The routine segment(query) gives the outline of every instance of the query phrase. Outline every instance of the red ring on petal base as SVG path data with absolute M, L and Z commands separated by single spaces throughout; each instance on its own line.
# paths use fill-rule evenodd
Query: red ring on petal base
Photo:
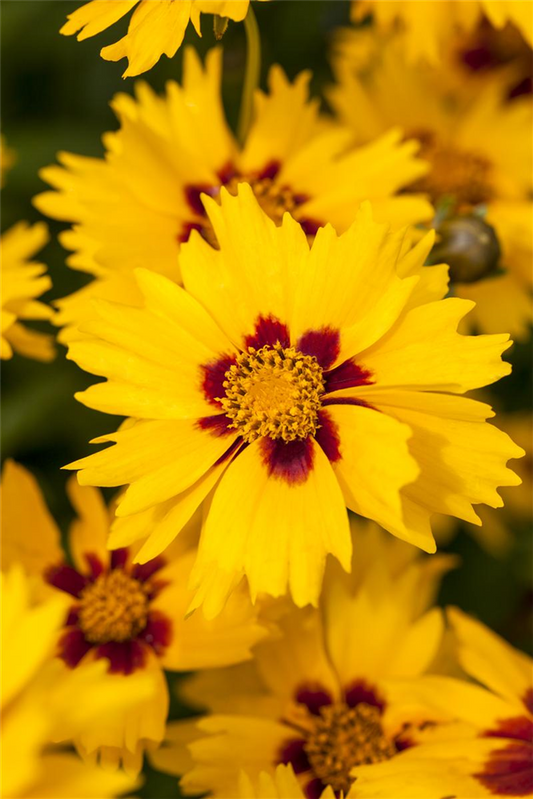
M 311 438 L 297 440 L 286 442 L 281 439 L 273 439 L 265 437 L 258 440 L 263 462 L 267 468 L 269 476 L 281 479 L 290 485 L 300 485 L 306 482 L 313 466 L 313 452 Z

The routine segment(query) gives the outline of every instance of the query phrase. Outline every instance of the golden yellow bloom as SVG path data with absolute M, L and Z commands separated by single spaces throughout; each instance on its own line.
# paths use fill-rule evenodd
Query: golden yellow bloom
M 135 788 L 134 781 L 122 772 L 109 773 L 94 765 L 85 763 L 75 755 L 52 745 L 78 734 L 81 728 L 97 724 L 107 724 L 114 715 L 124 711 L 131 699 L 130 691 L 116 686 L 105 673 L 104 662 L 93 664 L 81 674 L 65 673 L 53 653 L 68 605 L 61 596 L 55 595 L 39 602 L 35 600 L 33 585 L 17 564 L 0 576 L 2 597 L 2 797 L 9 799 L 48 797 L 67 799 L 74 797 L 112 797 Z M 134 676 L 130 689 L 140 696 L 148 696 L 146 680 Z
M 76 34 L 79 41 L 89 38 L 107 29 L 135 8 L 130 20 L 127 34 L 117 42 L 100 50 L 102 58 L 109 61 L 117 61 L 126 57 L 129 65 L 122 77 L 138 75 L 152 68 L 163 54 L 170 58 L 174 56 L 182 43 L 189 20 L 194 26 L 197 33 L 201 37 L 200 20 L 201 13 L 215 14 L 236 21 L 243 21 L 248 11 L 249 0 L 92 0 L 69 15 L 60 32 L 65 35 Z
M 402 126 L 406 136 L 418 138 L 421 143 L 421 154 L 431 165 L 430 173 L 412 186 L 414 191 L 427 191 L 437 208 L 445 206 L 451 214 L 467 215 L 479 210 L 486 211 L 486 221 L 494 226 L 502 247 L 501 267 L 506 271 L 496 274 L 490 259 L 482 257 L 477 265 L 473 260 L 475 252 L 469 251 L 470 269 L 452 272 L 455 295 L 477 302 L 470 321 L 483 332 L 509 332 L 516 338 L 528 337 L 533 316 L 531 297 L 533 239 L 531 194 L 533 187 L 533 171 L 531 145 L 531 103 L 527 97 L 505 102 L 506 83 L 498 77 L 479 90 L 473 99 L 469 90 L 464 97 L 451 91 L 438 70 L 420 69 L 405 62 L 396 40 L 389 43 L 366 74 L 359 74 L 360 57 L 357 32 L 344 31 L 334 54 L 334 68 L 338 82 L 327 94 L 340 119 L 350 127 L 360 142 L 368 141 L 394 126 Z M 425 8 L 446 3 L 415 3 Z
M 51 361 L 55 355 L 52 336 L 37 332 L 24 326 L 19 320 L 39 320 L 50 319 L 53 314 L 52 309 L 35 299 L 51 288 L 51 279 L 45 274 L 46 266 L 29 260 L 48 240 L 47 226 L 40 222 L 30 227 L 24 222 L 20 222 L 0 237 L 1 279 L 2 289 L 1 330 L 1 347 L 0 354 L 3 359 L 11 358 L 14 351 L 24 356 L 44 361 Z
M 449 616 L 458 641 L 458 656 L 463 669 L 476 683 L 444 677 L 425 676 L 414 682 L 390 686 L 391 697 L 403 697 L 416 705 L 432 706 L 435 712 L 453 713 L 457 724 L 475 730 L 475 735 L 435 743 L 425 749 L 423 761 L 418 756 L 415 748 L 406 751 L 391 768 L 391 762 L 357 768 L 356 796 L 386 799 L 437 799 L 443 795 L 442 786 L 446 786 L 446 793 L 459 799 L 477 799 L 481 797 L 533 797 L 533 662 L 528 656 L 512 647 L 480 623 L 458 610 L 449 610 Z
M 432 666 L 440 646 L 444 627 L 441 610 L 431 607 L 441 576 L 451 563 L 448 557 L 427 558 L 415 555 L 414 549 L 389 538 L 377 528 L 357 529 L 353 545 L 357 553 L 351 578 L 342 574 L 336 565 L 328 570 L 319 609 L 289 609 L 279 620 L 281 635 L 255 646 L 253 663 L 197 675 L 184 685 L 185 701 L 211 712 L 202 719 L 169 725 L 166 745 L 153 755 L 153 761 L 160 770 L 183 775 L 179 786 L 187 795 L 208 792 L 215 797 L 239 796 L 239 783 L 259 784 L 258 796 L 281 797 L 359 796 L 357 781 L 352 795 L 353 769 L 368 762 L 368 771 L 385 762 L 393 767 L 406 750 L 417 750 L 422 758 L 425 745 L 444 733 L 445 725 L 437 729 L 431 725 L 447 717 L 440 711 L 427 711 L 423 704 L 403 703 L 399 691 L 390 703 L 388 683 L 401 679 L 414 683 Z M 289 789 L 290 793 L 266 793 L 268 783 Z M 297 775 L 297 783 L 290 771 L 279 769 L 279 764 L 291 765 Z M 443 781 L 441 796 L 448 794 Z
M 352 19 L 356 22 L 363 20 L 370 12 L 373 16 L 375 24 L 384 31 L 400 30 L 403 34 L 403 45 L 409 61 L 417 61 L 423 59 L 433 64 L 439 62 L 448 43 L 458 31 L 467 31 L 477 27 L 484 14 L 494 27 L 502 28 L 510 24 L 518 28 L 529 43 L 533 46 L 533 3 L 529 0 L 457 0 L 401 0 L 358 0 L 352 3 Z
M 278 66 L 271 69 L 268 94 L 257 93 L 255 119 L 243 149 L 238 146 L 226 122 L 220 96 L 221 50 L 210 51 L 204 69 L 193 49 L 186 50 L 183 87 L 169 82 L 166 97 L 159 98 L 144 84 L 137 86 L 137 100 L 121 94 L 112 103 L 122 125 L 119 131 L 105 136 L 107 151 L 105 160 L 60 154 L 61 166 L 48 167 L 40 174 L 56 190 L 36 197 L 35 205 L 50 217 L 74 223 L 73 229 L 61 235 L 62 244 L 75 253 L 67 260 L 70 266 L 95 276 L 95 282 L 60 302 L 57 323 L 65 327 L 60 340 L 69 340 L 79 324 L 91 318 L 94 296 L 142 305 L 142 297 L 131 274 L 134 267 L 145 267 L 179 281 L 178 259 L 180 246 L 195 228 L 211 243 L 214 236 L 200 198 L 203 192 L 217 198 L 223 185 L 233 194 L 241 181 L 249 182 L 262 206 L 278 225 L 287 209 L 311 236 L 328 221 L 341 233 L 350 225 L 362 200 L 371 199 L 377 219 L 399 226 L 432 219 L 432 206 L 420 195 L 397 195 L 402 188 L 422 177 L 427 167 L 415 157 L 417 144 L 399 141 L 401 133 L 392 131 L 365 146 L 350 150 L 351 132 L 325 124 L 319 115 L 317 101 L 308 97 L 309 73 L 303 73 L 291 84 Z
M 200 613 L 184 620 L 193 593 L 187 591 L 187 583 L 194 557 L 191 545 L 195 536 L 194 525 L 181 543 L 181 550 L 174 548 L 174 559 L 158 558 L 140 566 L 131 564 L 132 554 L 125 548 L 108 553 L 106 543 L 111 516 L 97 490 L 78 486 L 74 479 L 69 484 L 69 494 L 78 515 L 70 530 L 70 548 L 74 565 L 68 565 L 61 548 L 59 532 L 46 507 L 36 481 L 20 466 L 8 460 L 3 473 L 3 565 L 22 563 L 31 575 L 69 596 L 70 602 L 62 618 L 64 627 L 56 638 L 57 653 L 63 662 L 66 675 L 73 669 L 83 672 L 95 661 L 105 660 L 112 681 L 119 690 L 130 691 L 130 701 L 124 713 L 117 713 L 104 725 L 94 724 L 78 730 L 76 744 L 84 756 L 98 754 L 103 762 L 114 765 L 120 761 L 134 774 L 141 769 L 144 745 L 157 743 L 162 739 L 168 708 L 168 693 L 162 669 L 181 671 L 238 662 L 250 657 L 250 647 L 266 634 L 244 596 L 235 595 L 216 622 L 207 622 Z M 137 699 L 133 677 L 143 674 L 151 690 Z
M 504 434 L 486 423 L 490 407 L 456 395 L 501 377 L 511 371 L 500 355 L 509 346 L 508 335 L 471 337 L 457 335 L 456 326 L 473 304 L 455 298 L 440 300 L 447 290 L 446 267 L 421 268 L 434 239 L 431 233 L 413 247 L 408 231 L 393 232 L 372 220 L 370 207 L 364 203 L 353 225 L 339 237 L 330 225 L 319 230 L 311 246 L 299 223 L 287 214 L 279 227 L 264 213 L 248 184 L 240 184 L 237 197 L 222 189 L 220 202 L 204 197 L 209 221 L 220 247 L 215 250 L 196 232 L 181 249 L 180 262 L 185 289 L 146 269 L 135 272 L 145 305 L 138 309 L 100 301 L 97 321 L 86 326 L 87 340 L 72 342 L 68 356 L 86 370 L 108 378 L 76 396 L 89 407 L 134 418 L 128 428 L 96 440 L 115 445 L 72 464 L 82 484 L 130 485 L 118 503 L 119 527 L 110 535 L 112 548 L 149 536 L 136 557 L 140 563 L 161 553 L 205 498 L 210 499 L 192 580 L 198 591 L 195 603 L 207 600 L 206 613 L 218 613 L 228 590 L 246 574 L 253 599 L 262 592 L 277 596 L 289 589 L 299 606 L 318 600 L 326 555 L 331 552 L 348 570 L 352 551 L 345 507 L 374 520 L 395 535 L 431 552 L 436 549 L 429 524 L 432 513 L 439 512 L 478 522 L 472 504 L 502 505 L 495 486 L 518 484 L 518 478 L 503 464 L 524 453 Z
M 5 174 L 11 169 L 16 159 L 14 151 L 9 148 L 3 135 L 0 135 L 0 187 L 3 187 L 5 183 Z

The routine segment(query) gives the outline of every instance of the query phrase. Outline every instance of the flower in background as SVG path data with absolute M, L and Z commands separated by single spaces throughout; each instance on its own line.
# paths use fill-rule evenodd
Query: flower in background
M 13 166 L 16 160 L 16 156 L 13 150 L 8 147 L 4 136 L 2 134 L 0 137 L 0 187 L 3 187 L 5 183 L 5 175 Z
M 124 711 L 135 696 L 149 698 L 150 687 L 143 677 L 135 676 L 126 691 L 105 675 L 105 662 L 93 664 L 82 673 L 65 673 L 53 654 L 68 604 L 60 595 L 36 598 L 33 583 L 24 573 L 20 565 L 14 565 L 0 577 L 2 608 L 2 742 L 2 796 L 17 799 L 46 796 L 66 799 L 95 796 L 105 799 L 136 788 L 134 781 L 123 772 L 110 773 L 93 764 L 84 762 L 74 754 L 54 744 L 76 734 L 86 726 L 108 724 L 114 715 Z
M 77 34 L 78 41 L 89 38 L 107 29 L 136 7 L 129 23 L 127 34 L 115 44 L 102 48 L 100 55 L 106 60 L 114 62 L 126 57 L 129 65 L 122 77 L 138 75 L 152 68 L 163 54 L 172 59 L 182 43 L 189 20 L 193 24 L 197 34 L 201 37 L 200 20 L 201 13 L 215 14 L 236 21 L 243 21 L 248 11 L 249 0 L 92 0 L 68 15 L 68 19 L 59 32 L 65 35 Z
M 475 730 L 475 735 L 435 743 L 423 750 L 409 749 L 393 764 L 384 762 L 355 769 L 355 796 L 382 799 L 438 799 L 444 794 L 463 799 L 477 799 L 483 797 L 533 797 L 533 663 L 530 657 L 515 649 L 482 624 L 455 608 L 447 612 L 458 643 L 458 659 L 464 670 L 475 682 L 427 675 L 409 684 L 405 682 L 390 687 L 391 697 L 409 697 L 412 704 L 433 707 L 435 712 L 453 713 L 457 724 Z
M 452 565 L 449 557 L 426 558 L 404 543 L 392 540 L 377 528 L 356 526 L 354 538 L 355 555 L 351 577 L 342 574 L 336 565 L 328 569 L 319 608 L 289 609 L 279 617 L 280 636 L 256 645 L 251 664 L 196 675 L 181 686 L 186 703 L 210 711 L 203 718 L 169 724 L 165 745 L 152 758 L 158 769 L 181 775 L 180 789 L 187 795 L 208 792 L 214 796 L 239 796 L 239 782 L 255 782 L 284 784 L 296 793 L 279 793 L 283 797 L 303 795 L 311 799 L 326 796 L 347 796 L 353 783 L 352 769 L 361 764 L 394 763 L 406 749 L 416 748 L 443 732 L 434 725 L 446 716 L 440 712 L 427 714 L 423 705 L 404 703 L 399 695 L 390 703 L 386 687 L 391 679 L 416 680 L 431 667 L 439 653 L 444 627 L 441 609 L 432 607 L 441 576 Z M 279 764 L 290 765 L 297 776 L 296 784 L 290 771 L 280 769 Z M 445 781 L 440 796 L 447 794 Z M 276 796 L 265 792 L 258 796 Z
M 328 90 L 328 98 L 341 120 L 352 129 L 358 141 L 366 142 L 394 127 L 401 126 L 407 137 L 418 138 L 421 144 L 420 154 L 431 165 L 428 174 L 414 183 L 411 190 L 428 193 L 437 210 L 437 216 L 466 217 L 470 230 L 450 229 L 449 251 L 468 235 L 471 243 L 465 255 L 466 265 L 451 267 L 452 288 L 455 295 L 477 302 L 469 321 L 483 332 L 510 332 L 514 338 L 528 338 L 533 315 L 531 296 L 531 260 L 533 255 L 532 204 L 533 173 L 531 143 L 532 106 L 529 98 L 519 98 L 510 103 L 506 101 L 508 77 L 497 76 L 477 91 L 475 98 L 468 89 L 464 97 L 452 91 L 439 70 L 421 70 L 405 61 L 396 40 L 391 41 L 362 73 L 358 31 L 343 31 L 334 50 L 333 67 L 338 83 Z M 495 230 L 502 250 L 499 264 L 497 254 L 479 247 L 488 235 L 471 217 L 479 212 Z M 446 3 L 416 3 L 417 7 L 441 6 Z
M 352 133 L 326 122 L 319 116 L 317 100 L 308 98 L 309 73 L 302 73 L 291 84 L 278 66 L 271 69 L 268 94 L 256 94 L 255 120 L 243 147 L 238 146 L 225 120 L 220 93 L 222 54 L 218 48 L 209 52 L 204 69 L 194 49 L 185 50 L 183 86 L 168 82 L 166 98 L 157 97 L 145 83 L 136 88 L 137 99 L 121 94 L 111 103 L 121 122 L 120 131 L 105 136 L 106 160 L 59 154 L 61 166 L 47 167 L 40 175 L 56 189 L 38 196 L 34 204 L 48 216 L 73 223 L 73 228 L 60 236 L 63 245 L 74 251 L 67 263 L 95 278 L 87 287 L 58 302 L 57 324 L 64 327 L 59 339 L 65 341 L 77 334 L 76 328 L 93 317 L 93 296 L 142 305 L 142 297 L 132 276 L 134 267 L 146 267 L 180 282 L 178 259 L 181 245 L 194 229 L 216 246 L 214 234 L 201 199 L 203 193 L 218 199 L 222 185 L 234 195 L 240 182 L 248 182 L 265 212 L 278 224 L 288 210 L 311 238 L 324 223 L 331 222 L 339 233 L 349 228 L 362 201 L 370 198 L 377 219 L 398 226 L 432 220 L 433 208 L 421 194 L 398 194 L 403 188 L 423 177 L 428 167 L 414 156 L 419 146 L 413 142 L 401 142 L 401 132 L 391 131 L 362 147 L 351 149 Z
M 49 276 L 45 275 L 46 267 L 42 264 L 28 260 L 48 242 L 48 232 L 45 223 L 40 223 L 30 226 L 24 222 L 20 222 L 2 235 L 0 242 L 0 251 L 2 294 L 1 323 L 1 359 L 10 359 L 14 351 L 21 355 L 43 361 L 51 361 L 55 356 L 52 336 L 29 329 L 21 321 L 50 319 L 54 313 L 51 308 L 36 299 L 52 286 Z
M 112 765 L 120 760 L 134 773 L 141 768 L 144 745 L 157 743 L 162 739 L 168 708 L 168 692 L 162 669 L 182 671 L 237 662 L 250 657 L 250 647 L 265 635 L 245 597 L 236 595 L 216 622 L 208 622 L 198 613 L 185 621 L 186 611 L 191 598 L 187 583 L 194 556 L 185 545 L 172 561 L 161 557 L 141 565 L 133 565 L 127 548 L 108 553 L 106 542 L 111 516 L 97 490 L 79 487 L 73 479 L 69 485 L 69 494 L 78 515 L 70 530 L 69 541 L 74 566 L 67 563 L 60 544 L 60 534 L 46 507 L 34 478 L 18 464 L 8 461 L 3 472 L 3 566 L 21 562 L 31 574 L 68 596 L 71 604 L 63 618 L 64 628 L 56 641 L 57 654 L 69 669 L 85 668 L 95 660 L 106 659 L 109 673 L 119 690 L 126 687 L 131 676 L 142 673 L 150 685 L 150 693 L 135 701 L 134 694 L 125 714 L 118 713 L 104 725 L 95 724 L 78 731 L 76 742 L 83 755 L 98 752 L 102 761 Z
M 146 269 L 136 272 L 145 307 L 133 308 L 99 301 L 99 320 L 86 327 L 88 338 L 71 344 L 68 356 L 88 371 L 108 378 L 76 396 L 88 407 L 137 419 L 128 428 L 97 439 L 115 445 L 71 464 L 81 484 L 129 485 L 116 507 L 124 534 L 147 539 L 135 557 L 141 563 L 160 554 L 204 499 L 210 497 L 192 580 L 207 613 L 218 613 L 233 583 L 246 574 L 253 599 L 262 591 L 278 597 L 289 588 L 298 606 L 317 602 L 327 553 L 333 554 L 348 570 L 352 551 L 345 506 L 379 523 L 393 534 L 431 552 L 435 550 L 429 518 L 439 512 L 478 522 L 472 504 L 502 505 L 496 487 L 520 482 L 504 463 L 524 453 L 505 434 L 485 423 L 490 407 L 456 395 L 510 373 L 500 354 L 509 346 L 508 335 L 471 337 L 456 334 L 456 326 L 473 304 L 454 298 L 440 300 L 447 290 L 446 267 L 422 267 L 433 240 L 431 232 L 414 247 L 407 231 L 394 232 L 374 221 L 366 203 L 347 232 L 339 237 L 330 225 L 319 230 L 311 246 L 300 224 L 287 214 L 279 227 L 263 212 L 249 185 L 241 184 L 236 198 L 223 189 L 220 202 L 203 199 L 220 249 L 214 249 L 196 232 L 182 248 L 180 260 L 185 289 Z M 139 529 L 136 514 L 150 512 L 151 523 Z
M 533 46 L 533 2 L 529 0 L 473 0 L 473 2 L 457 2 L 457 0 L 439 0 L 439 2 L 421 2 L 417 0 L 356 0 L 351 7 L 351 14 L 353 22 L 361 22 L 368 14 L 372 14 L 374 22 L 379 29 L 387 31 L 400 30 L 403 34 L 402 41 L 408 60 L 415 61 L 423 59 L 432 64 L 438 64 L 447 45 L 458 31 L 470 31 L 478 25 L 484 14 L 494 27 L 500 29 L 510 25 L 518 29 L 529 44 Z

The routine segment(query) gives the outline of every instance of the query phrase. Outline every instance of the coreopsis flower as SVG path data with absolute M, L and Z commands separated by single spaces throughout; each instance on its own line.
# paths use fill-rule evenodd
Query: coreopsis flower
M 76 742 L 83 755 L 98 752 L 102 761 L 114 764 L 120 759 L 129 770 L 138 771 L 141 765 L 144 746 L 157 744 L 162 739 L 168 708 L 168 691 L 162 669 L 184 670 L 229 664 L 250 657 L 250 646 L 267 634 L 242 596 L 235 596 L 217 622 L 208 622 L 199 614 L 184 620 L 190 596 L 186 586 L 194 554 L 186 549 L 171 561 L 161 557 L 140 565 L 132 565 L 130 552 L 124 548 L 111 553 L 105 548 L 111 515 L 97 490 L 78 486 L 74 480 L 69 483 L 69 494 L 78 515 L 70 530 L 70 549 L 74 565 L 68 565 L 61 549 L 59 532 L 45 505 L 37 484 L 31 475 L 19 465 L 8 460 L 3 473 L 3 562 L 5 567 L 21 561 L 31 573 L 66 595 L 71 604 L 63 618 L 64 627 L 57 641 L 57 655 L 64 662 L 66 671 L 85 668 L 94 661 L 106 659 L 109 673 L 120 690 L 125 690 L 131 677 L 142 673 L 150 684 L 150 694 L 135 702 L 133 697 L 126 713 L 118 714 L 104 725 L 95 725 L 79 731 Z
M 77 34 L 78 41 L 89 38 L 107 29 L 135 8 L 129 23 L 127 34 L 116 43 L 103 48 L 100 54 L 106 61 L 117 61 L 126 58 L 129 64 L 122 77 L 138 75 L 152 68 L 163 54 L 172 59 L 182 43 L 189 20 L 201 37 L 200 18 L 201 13 L 213 14 L 236 21 L 243 21 L 248 11 L 249 0 L 92 0 L 70 14 L 60 33 L 67 35 Z
M 378 220 L 401 226 L 432 219 L 432 205 L 420 194 L 397 194 L 403 188 L 424 175 L 428 167 L 415 157 L 417 144 L 400 141 L 401 133 L 392 131 L 365 146 L 350 150 L 351 132 L 325 124 L 318 112 L 317 100 L 308 98 L 309 73 L 301 73 L 292 84 L 279 67 L 271 68 L 268 93 L 256 95 L 255 119 L 243 148 L 238 145 L 225 120 L 220 93 L 222 51 L 215 49 L 208 54 L 204 69 L 192 48 L 185 51 L 183 87 L 170 81 L 165 98 L 158 97 L 144 84 L 138 86 L 136 99 L 121 94 L 111 104 L 120 119 L 121 129 L 104 137 L 107 150 L 105 160 L 60 154 L 61 166 L 46 167 L 40 175 L 56 189 L 36 197 L 35 205 L 48 216 L 73 223 L 73 229 L 63 234 L 62 243 L 75 253 L 67 260 L 72 267 L 89 273 L 96 279 L 80 291 L 58 302 L 57 324 L 67 327 L 60 335 L 61 341 L 71 338 L 79 324 L 92 318 L 94 296 L 142 305 L 142 297 L 132 276 L 133 267 L 145 267 L 180 281 L 178 258 L 181 245 L 194 229 L 215 245 L 213 232 L 200 198 L 203 193 L 217 198 L 223 185 L 233 194 L 241 182 L 249 182 L 264 211 L 279 225 L 285 211 L 289 211 L 311 237 L 327 221 L 341 233 L 350 225 L 362 200 L 371 199 Z
M 402 126 L 406 136 L 419 138 L 422 156 L 431 166 L 427 175 L 412 186 L 412 190 L 428 192 L 440 215 L 445 214 L 449 217 L 440 229 L 450 260 L 453 291 L 456 295 L 477 302 L 470 322 L 485 333 L 508 331 L 516 338 L 528 337 L 533 316 L 531 299 L 532 213 L 533 168 L 531 146 L 531 104 L 529 98 L 519 98 L 510 103 L 506 101 L 507 82 L 499 77 L 490 81 L 473 98 L 468 90 L 463 97 L 453 92 L 438 70 L 420 70 L 406 62 L 394 40 L 385 48 L 364 75 L 359 72 L 360 55 L 356 32 L 343 31 L 332 60 L 338 83 L 328 91 L 328 98 L 342 121 L 351 128 L 361 143 L 381 134 L 392 126 Z M 475 216 L 481 213 L 494 229 L 501 248 L 501 259 L 490 237 L 491 233 Z M 415 3 L 423 15 L 425 7 L 443 6 L 447 3 Z M 350 53 L 355 48 L 355 61 Z
M 205 717 L 185 723 L 169 723 L 166 743 L 152 758 L 158 769 L 182 775 L 179 788 L 187 795 L 207 792 L 214 797 L 238 796 L 242 771 L 253 784 L 263 771 L 278 783 L 280 763 L 292 766 L 302 793 L 307 797 L 361 795 L 350 791 L 353 781 L 352 769 L 363 764 L 389 764 L 392 771 L 405 750 L 421 748 L 436 735 L 434 724 L 443 718 L 442 712 L 426 713 L 423 704 L 403 703 L 400 696 L 389 702 L 388 681 L 403 678 L 414 682 L 432 666 L 440 647 L 444 628 L 441 609 L 431 607 L 443 571 L 449 566 L 448 558 L 413 556 L 414 549 L 387 537 L 381 530 L 369 528 L 353 538 L 360 557 L 355 557 L 353 576 L 345 577 L 335 567 L 328 573 L 319 608 L 291 609 L 279 621 L 281 635 L 255 646 L 253 663 L 194 676 L 183 688 L 186 702 L 211 711 Z M 291 772 L 285 772 L 285 783 L 290 785 Z M 286 798 L 300 793 L 279 793 Z M 440 796 L 447 794 L 445 781 Z
M 114 684 L 106 674 L 104 662 L 93 664 L 82 673 L 65 674 L 52 655 L 68 604 L 58 595 L 37 600 L 32 582 L 17 563 L 0 577 L 2 608 L 2 741 L 2 796 L 11 799 L 29 799 L 47 796 L 68 799 L 74 797 L 112 797 L 135 788 L 134 781 L 123 772 L 110 773 L 53 744 L 89 725 L 109 723 L 113 715 L 127 707 L 131 699 L 131 693 Z M 149 696 L 149 687 L 143 677 L 134 677 L 131 683 L 131 691 L 140 696 Z
M 49 362 L 55 355 L 52 336 L 27 328 L 22 322 L 28 320 L 43 320 L 50 319 L 53 313 L 51 308 L 36 299 L 51 287 L 51 281 L 44 265 L 29 260 L 48 240 L 48 232 L 45 223 L 40 223 L 30 226 L 24 222 L 20 222 L 3 234 L 0 240 L 0 253 L 2 293 L 1 322 L 1 345 L 0 354 L 2 359 L 10 359 L 14 351 L 27 357 Z
M 87 371 L 109 378 L 75 396 L 86 405 L 105 412 L 133 416 L 129 427 L 96 440 L 114 445 L 71 464 L 81 484 L 129 486 L 117 504 L 121 543 L 149 536 L 135 557 L 142 563 L 160 554 L 203 500 L 210 497 L 192 580 L 207 613 L 217 613 L 233 583 L 246 574 L 254 601 L 261 591 L 278 597 L 289 588 L 297 604 L 317 603 L 326 556 L 330 552 L 349 570 L 351 549 L 346 507 L 379 523 L 393 534 L 432 553 L 435 549 L 429 518 L 436 511 L 477 523 L 473 504 L 502 505 L 496 487 L 520 482 L 504 463 L 524 453 L 504 434 L 484 421 L 491 413 L 489 406 L 456 395 L 506 375 L 511 369 L 500 357 L 509 344 L 508 335 L 469 337 L 456 334 L 456 326 L 473 304 L 456 298 L 440 299 L 446 291 L 445 267 L 422 268 L 433 238 L 431 232 L 413 248 L 407 232 L 391 233 L 389 228 L 373 221 L 369 205 L 363 205 L 354 224 L 339 237 L 330 225 L 319 230 L 311 246 L 300 224 L 287 213 L 280 228 L 264 213 L 249 186 L 242 184 L 236 197 L 222 189 L 220 202 L 203 198 L 220 249 L 214 249 L 196 232 L 182 248 L 180 260 L 185 289 L 146 269 L 135 273 L 145 306 L 133 308 L 100 301 L 98 321 L 86 327 L 88 339 L 72 343 L 68 355 Z
M 427 758 L 421 761 L 415 748 L 406 751 L 392 769 L 388 763 L 379 763 L 374 767 L 364 766 L 356 770 L 355 796 L 403 799 L 438 799 L 443 796 L 442 786 L 446 786 L 445 794 L 463 799 L 477 799 L 483 797 L 533 797 L 533 663 L 530 657 L 512 647 L 483 625 L 458 610 L 450 610 L 449 615 L 459 643 L 458 657 L 464 670 L 475 682 L 435 676 L 424 676 L 419 681 L 392 687 L 390 693 L 404 696 L 410 692 L 414 704 L 429 704 L 446 712 L 452 709 L 458 724 L 475 729 L 476 734 L 430 745 L 425 752 Z
M 437 2 L 419 2 L 419 0 L 404 0 L 400 3 L 395 0 L 357 0 L 352 2 L 351 11 L 352 21 L 361 22 L 368 14 L 372 14 L 375 23 L 381 30 L 390 31 L 400 29 L 403 33 L 403 45 L 409 61 L 418 61 L 422 59 L 432 64 L 439 63 L 447 44 L 458 31 L 470 31 L 479 24 L 484 15 L 494 27 L 501 29 L 508 25 L 517 28 L 528 42 L 533 46 L 533 3 L 529 0 L 473 0 L 473 2 L 457 2 L 457 0 L 441 0 Z

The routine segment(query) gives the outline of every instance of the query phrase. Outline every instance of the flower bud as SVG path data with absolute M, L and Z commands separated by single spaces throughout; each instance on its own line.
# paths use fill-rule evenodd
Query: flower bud
M 497 270 L 501 255 L 501 250 L 498 238 L 493 227 L 477 215 L 464 215 L 444 220 L 437 228 L 437 241 L 430 256 L 432 263 L 444 262 L 450 266 L 450 279 L 455 282 L 472 283 L 493 273 Z

